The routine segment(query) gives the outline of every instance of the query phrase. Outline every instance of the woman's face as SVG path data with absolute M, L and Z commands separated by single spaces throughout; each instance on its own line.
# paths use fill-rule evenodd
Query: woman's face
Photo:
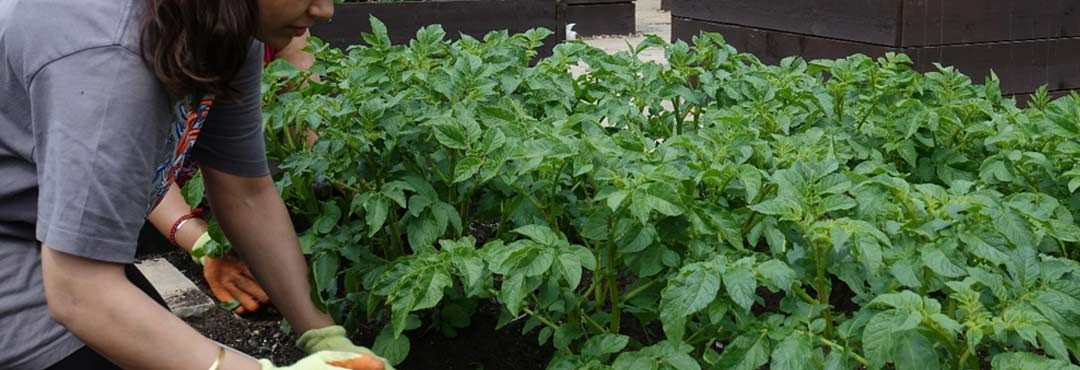
M 295 37 L 302 36 L 315 21 L 321 19 L 330 19 L 333 15 L 334 9 L 333 0 L 258 0 L 259 12 L 256 38 L 273 47 L 279 49 L 284 48 Z

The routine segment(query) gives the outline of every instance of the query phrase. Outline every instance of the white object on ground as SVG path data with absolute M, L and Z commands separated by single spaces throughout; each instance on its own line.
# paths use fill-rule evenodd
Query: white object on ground
M 164 298 L 170 310 L 180 318 L 184 318 L 201 316 L 215 307 L 215 303 L 205 294 L 189 279 L 165 259 L 157 258 L 136 262 L 136 266 L 147 279 L 158 293 Z

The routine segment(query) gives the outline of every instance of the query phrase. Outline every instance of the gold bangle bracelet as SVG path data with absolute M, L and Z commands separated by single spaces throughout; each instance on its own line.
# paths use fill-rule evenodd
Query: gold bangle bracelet
M 219 370 L 219 368 L 223 362 L 225 357 L 226 351 L 223 346 L 219 346 L 219 350 L 217 356 L 215 360 L 209 368 L 208 370 Z

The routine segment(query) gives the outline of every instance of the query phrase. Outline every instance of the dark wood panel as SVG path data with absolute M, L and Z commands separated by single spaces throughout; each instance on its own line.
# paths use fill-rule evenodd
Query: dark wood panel
M 672 16 L 712 22 L 830 38 L 889 46 L 897 46 L 900 39 L 901 0 L 672 0 Z
M 566 4 L 571 5 L 597 4 L 602 4 L 623 3 L 632 3 L 636 0 L 565 0 Z
M 1080 38 L 1075 38 L 908 48 L 896 48 L 737 26 L 719 24 L 675 17 L 672 24 L 673 38 L 687 40 L 702 32 L 718 32 L 724 35 L 728 42 L 739 50 L 753 54 L 766 63 L 776 63 L 784 57 L 798 55 L 807 59 L 840 58 L 857 53 L 875 56 L 891 51 L 902 51 L 910 55 L 917 69 L 929 71 L 934 69 L 934 63 L 955 67 L 972 78 L 975 83 L 982 83 L 992 70 L 1000 77 L 1003 94 L 1016 94 L 1032 92 L 1045 83 L 1052 90 L 1080 89 Z
M 923 46 L 1042 39 L 1080 36 L 1080 1 L 1074 0 L 905 0 L 904 8 L 902 46 Z
M 954 66 L 961 72 L 971 77 L 973 82 L 982 83 L 992 70 L 1001 78 L 1001 89 L 1004 94 L 1010 94 L 1034 91 L 1039 85 L 1038 81 L 1045 81 L 1045 76 L 1047 64 L 1046 45 L 1037 43 L 999 43 L 997 44 L 983 44 L 914 48 L 906 50 L 919 69 L 927 71 L 934 69 L 933 63 L 939 63 L 946 66 Z
M 1017 100 L 1017 106 L 1024 108 L 1028 107 L 1032 99 L 1033 92 L 1026 93 L 1009 95 L 1007 96 Z M 1077 90 L 1059 90 L 1057 91 L 1049 91 L 1048 95 L 1054 100 L 1067 96 Z
M 740 51 L 753 54 L 766 63 L 776 63 L 787 56 L 801 56 L 807 59 L 833 59 L 846 57 L 858 53 L 874 56 L 880 56 L 897 49 L 877 45 L 845 41 L 729 25 L 706 22 L 680 17 L 673 17 L 672 26 L 672 38 L 689 42 L 694 36 L 704 32 L 720 32 L 730 44 Z
M 565 20 L 567 24 L 576 23 L 574 30 L 581 36 L 614 35 L 624 35 L 636 33 L 635 3 L 631 2 L 583 5 L 570 5 L 566 6 Z
M 671 0 L 661 0 L 660 7 L 661 10 L 670 11 L 672 7 L 671 2 L 673 1 Z
M 320 23 L 312 27 L 312 34 L 321 38 L 336 47 L 344 48 L 348 46 L 362 43 L 361 33 L 370 32 L 369 15 L 373 15 L 386 24 L 392 41 L 396 43 L 403 43 L 413 38 L 417 29 L 430 24 L 441 24 L 450 38 L 456 38 L 460 33 L 479 38 L 492 31 L 507 30 L 513 33 L 526 31 L 531 28 L 544 27 L 556 32 L 555 36 L 549 38 L 544 51 L 548 53 L 555 43 L 564 39 L 564 33 L 558 19 L 557 3 L 553 0 L 519 0 L 511 1 L 481 0 L 465 1 L 456 1 L 381 3 L 355 3 L 337 4 L 332 22 Z

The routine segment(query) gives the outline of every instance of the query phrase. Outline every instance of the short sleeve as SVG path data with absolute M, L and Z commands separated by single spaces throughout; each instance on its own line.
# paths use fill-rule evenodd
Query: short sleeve
M 207 166 L 230 174 L 247 177 L 257 177 L 269 174 L 266 156 L 261 105 L 261 83 L 263 48 L 262 43 L 255 41 L 251 46 L 244 66 L 234 81 L 233 85 L 237 91 L 234 96 L 228 99 L 217 99 L 211 109 L 195 147 L 194 156 L 201 166 Z
M 38 218 L 36 224 L 36 238 L 55 250 L 92 259 L 121 263 L 132 262 L 135 253 L 138 234 L 151 203 L 152 185 L 156 166 L 169 154 L 166 145 L 170 124 L 169 101 L 156 77 L 145 66 L 139 56 L 124 47 L 111 46 L 85 50 L 53 61 L 35 74 L 28 87 L 35 143 L 33 154 L 38 178 Z

